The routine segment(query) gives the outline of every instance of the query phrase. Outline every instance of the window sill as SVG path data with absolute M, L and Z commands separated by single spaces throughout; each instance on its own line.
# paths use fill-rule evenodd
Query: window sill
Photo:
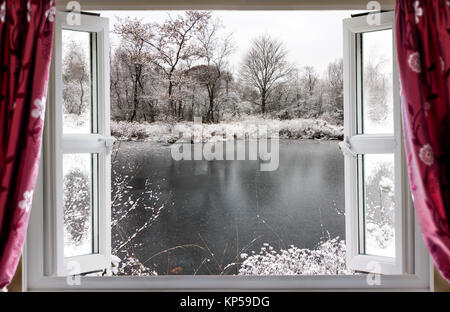
M 429 291 L 428 282 L 414 275 L 407 275 L 403 276 L 381 276 L 381 285 L 368 285 L 366 276 L 305 276 L 267 277 L 253 276 L 249 277 L 239 276 L 166 276 L 146 278 L 138 277 L 82 277 L 79 286 L 71 286 L 67 284 L 66 278 L 59 278 L 45 277 L 30 283 L 27 291 L 58 291 L 63 290 L 78 291 L 94 290 L 98 291 L 102 290 L 106 291 L 117 290 L 125 291 L 130 290 L 159 291 L 273 291 L 397 291 Z

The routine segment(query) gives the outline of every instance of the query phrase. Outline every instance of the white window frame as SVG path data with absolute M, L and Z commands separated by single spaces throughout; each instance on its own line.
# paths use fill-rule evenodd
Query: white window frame
M 51 143 L 55 134 L 49 121 L 55 116 L 55 97 L 54 92 L 55 82 L 54 78 L 55 66 L 52 66 L 52 72 L 49 83 L 49 90 L 47 108 L 46 130 L 44 134 L 43 155 L 38 177 L 23 258 L 23 289 L 28 291 L 95 290 L 192 290 L 199 291 L 244 290 L 248 291 L 269 290 L 340 290 L 345 291 L 360 290 L 405 290 L 428 291 L 432 282 L 432 268 L 428 253 L 423 243 L 420 231 L 417 222 L 413 222 L 412 230 L 410 234 L 413 257 L 407 261 L 412 272 L 402 275 L 383 275 L 379 280 L 381 284 L 369 284 L 366 275 L 336 276 L 167 276 L 145 277 L 81 277 L 80 285 L 68 285 L 66 277 L 50 276 L 46 270 L 48 266 L 48 255 L 45 251 L 45 246 L 52 242 L 43 230 L 48 219 L 49 193 L 44 178 L 52 174 L 55 169 L 52 153 Z M 287 6 L 281 5 L 267 5 L 249 4 L 243 1 L 226 5 L 220 4 L 216 1 L 207 7 L 197 5 L 194 9 L 352 9 L 365 9 L 366 1 L 357 0 L 351 5 L 339 5 L 334 2 L 318 4 L 311 2 L 303 5 L 298 3 Z M 194 7 L 184 4 L 162 6 L 151 2 L 136 5 L 123 3 L 114 0 L 104 1 L 95 0 L 85 1 L 81 0 L 81 5 L 84 10 L 113 9 L 185 9 Z M 407 212 L 412 214 L 412 204 L 409 192 L 404 194 Z M 343 52 L 348 52 L 346 47 Z
M 108 19 L 95 16 L 79 15 L 81 19 L 80 25 L 68 25 L 68 13 L 57 12 L 55 23 L 54 48 L 52 58 L 51 80 L 53 84 L 49 90 L 49 97 L 54 101 L 53 110 L 50 110 L 51 117 L 47 118 L 45 136 L 52 137 L 52 140 L 45 140 L 45 147 L 44 154 L 49 156 L 48 160 L 54 165 L 46 173 L 45 187 L 55 191 L 46 193 L 45 201 L 51 209 L 46 209 L 46 223 L 52 225 L 47 227 L 46 239 L 48 243 L 45 247 L 46 257 L 46 263 L 45 270 L 48 275 L 62 276 L 104 270 L 110 266 L 111 261 L 110 208 L 111 203 L 110 192 L 110 149 L 108 148 L 110 131 L 109 113 L 109 79 L 103 79 L 109 76 L 109 25 Z M 94 186 L 97 191 L 93 208 L 97 217 L 93 219 L 95 230 L 92 234 L 96 252 L 85 255 L 64 258 L 63 197 L 63 154 L 88 153 L 97 155 L 97 172 L 93 173 L 94 177 Z M 90 134 L 63 134 L 62 82 L 62 30 L 82 31 L 93 34 L 91 38 L 92 78 L 97 81 L 92 84 L 92 121 L 96 126 L 96 133 Z
M 369 16 L 360 16 L 344 20 L 344 46 L 348 52 L 344 56 L 344 136 L 352 151 L 355 155 L 376 154 L 394 154 L 395 194 L 395 258 L 368 255 L 361 252 L 362 241 L 361 236 L 364 226 L 362 212 L 364 208 L 358 190 L 362 187 L 358 156 L 351 156 L 348 152 L 345 161 L 346 246 L 347 266 L 353 270 L 386 274 L 398 274 L 409 273 L 413 270 L 406 260 L 412 257 L 413 246 L 407 240 L 407 235 L 413 227 L 413 215 L 408 213 L 408 198 L 403 195 L 409 192 L 404 161 L 404 153 L 402 139 L 398 69 L 396 58 L 394 27 L 394 11 L 378 14 L 379 22 L 375 25 L 369 24 L 367 20 L 372 21 Z M 377 31 L 391 29 L 393 32 L 392 38 L 393 98 L 394 132 L 390 134 L 358 134 L 358 121 L 362 119 L 361 112 L 362 102 L 361 51 L 362 53 L 361 38 L 362 34 Z

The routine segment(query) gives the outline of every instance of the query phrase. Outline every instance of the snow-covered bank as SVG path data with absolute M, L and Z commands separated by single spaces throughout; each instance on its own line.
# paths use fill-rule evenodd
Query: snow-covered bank
M 321 119 L 298 119 L 286 120 L 251 118 L 243 120 L 223 122 L 216 124 L 195 124 L 192 122 L 180 122 L 176 123 L 158 122 L 151 123 L 141 122 L 111 121 L 111 134 L 120 140 L 127 141 L 149 141 L 173 143 L 177 141 L 189 142 L 193 139 L 194 142 L 209 142 L 229 140 L 236 140 L 249 138 L 272 137 L 278 135 L 283 139 L 307 139 L 340 140 L 343 136 L 343 126 L 335 125 Z M 267 131 L 260 130 L 267 128 Z

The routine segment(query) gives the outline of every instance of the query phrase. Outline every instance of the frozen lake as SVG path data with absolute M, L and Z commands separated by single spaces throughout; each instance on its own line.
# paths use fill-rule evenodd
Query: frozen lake
M 151 207 L 166 204 L 157 219 L 142 231 L 117 254 L 122 257 L 125 249 L 135 254 L 140 261 L 160 274 L 236 274 L 236 267 L 225 268 L 227 264 L 237 261 L 244 247 L 246 253 L 258 252 L 265 242 L 278 249 L 293 245 L 302 248 L 313 248 L 324 238 L 340 236 L 344 240 L 344 159 L 336 141 L 280 140 L 280 161 L 278 170 L 270 172 L 260 172 L 259 161 L 176 161 L 171 158 L 170 147 L 155 143 L 143 142 L 121 142 L 118 153 L 113 155 L 113 166 L 119 175 L 128 175 L 134 205 L 136 198 L 142 197 L 125 219 L 120 222 L 120 229 L 113 227 L 113 248 L 118 245 L 119 237 L 129 237 L 151 217 Z M 159 190 L 158 198 L 148 196 L 150 190 Z

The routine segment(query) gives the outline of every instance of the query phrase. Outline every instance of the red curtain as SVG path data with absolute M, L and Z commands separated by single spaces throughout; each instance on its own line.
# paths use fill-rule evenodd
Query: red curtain
M 0 0 L 0 289 L 9 284 L 13 276 L 20 258 L 25 236 L 38 169 L 48 79 L 51 56 L 55 9 L 53 0 Z
M 450 281 L 450 192 L 449 188 L 450 170 L 450 138 L 449 105 L 450 95 L 449 91 L 450 59 L 450 2 L 446 0 L 421 1 L 415 0 L 398 0 L 396 7 L 396 34 L 398 63 L 400 72 L 404 139 L 410 182 L 416 213 L 421 226 L 424 239 L 438 269 L 446 279 Z

